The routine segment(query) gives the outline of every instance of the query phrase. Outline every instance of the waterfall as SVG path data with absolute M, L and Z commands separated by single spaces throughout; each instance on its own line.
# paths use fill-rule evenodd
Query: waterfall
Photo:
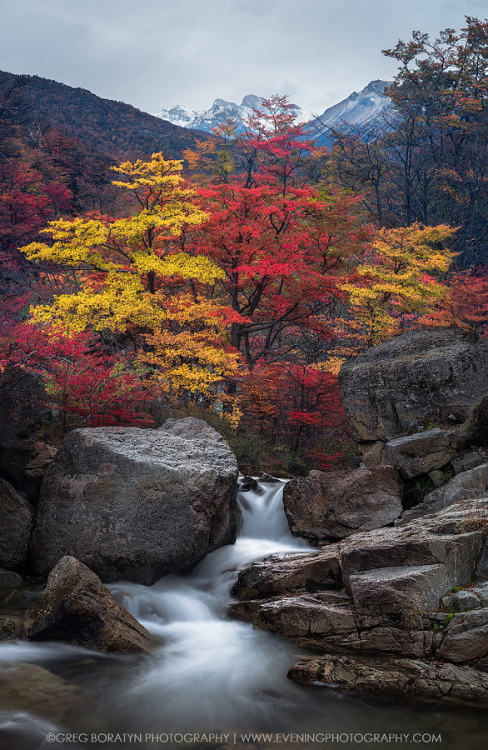
M 277 711 L 283 712 L 284 704 L 296 698 L 297 687 L 282 680 L 292 659 L 290 646 L 268 634 L 254 629 L 249 624 L 235 621 L 227 617 L 226 611 L 231 599 L 230 591 L 240 568 L 271 554 L 303 551 L 309 548 L 309 543 L 291 536 L 283 509 L 282 497 L 284 481 L 259 483 L 254 490 L 239 491 L 238 498 L 241 514 L 240 531 L 235 544 L 223 547 L 209 554 L 189 575 L 170 575 L 150 587 L 138 584 L 118 583 L 110 587 L 116 597 L 151 633 L 161 640 L 161 647 L 152 655 L 151 660 L 134 680 L 127 694 L 127 702 L 137 700 L 149 722 L 164 706 L 165 722 L 178 729 L 199 727 L 255 725 Z M 277 681 L 282 683 L 279 694 L 276 689 Z

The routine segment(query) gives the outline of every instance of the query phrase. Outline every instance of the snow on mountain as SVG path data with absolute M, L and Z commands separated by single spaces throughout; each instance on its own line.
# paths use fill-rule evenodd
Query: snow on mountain
M 196 111 L 186 109 L 183 107 L 178 105 L 170 109 L 164 109 L 159 113 L 156 116 L 178 126 L 182 127 L 193 128 L 192 122 L 197 118 L 198 114 Z
M 157 116 L 174 124 L 193 129 L 209 132 L 218 125 L 225 123 L 230 119 L 236 122 L 238 132 L 242 132 L 245 126 L 245 122 L 252 114 L 254 109 L 260 105 L 263 98 L 250 94 L 243 97 L 241 104 L 220 99 L 216 99 L 208 110 L 201 112 L 194 111 L 180 106 L 176 106 L 170 109 L 163 109 Z
M 242 132 L 245 128 L 245 124 L 255 109 L 259 107 L 264 98 L 251 94 L 243 97 L 241 104 L 220 99 L 216 99 L 208 110 L 201 112 L 197 112 L 178 105 L 170 109 L 164 109 L 156 115 L 174 124 L 188 128 L 209 132 L 219 124 L 224 124 L 229 120 L 233 120 L 237 125 L 237 132 Z M 300 117 L 301 111 L 296 107 L 297 116 Z
M 349 97 L 327 109 L 309 123 L 310 135 L 316 138 L 319 143 L 330 145 L 331 141 L 331 130 L 343 131 L 353 130 L 364 135 L 374 130 L 380 130 L 385 128 L 381 118 L 391 107 L 391 100 L 384 93 L 384 88 L 390 84 L 386 81 L 376 80 L 371 82 L 360 92 L 353 92 Z
M 370 82 L 361 92 L 354 92 L 344 100 L 326 110 L 319 116 L 310 121 L 307 128 L 308 134 L 320 144 L 331 145 L 331 130 L 345 130 L 354 129 L 364 134 L 375 128 L 381 129 L 381 115 L 391 107 L 391 100 L 383 93 L 389 82 L 378 80 Z M 220 99 L 216 99 L 208 110 L 199 112 L 178 105 L 169 109 L 162 109 L 157 116 L 174 124 L 186 128 L 209 132 L 218 125 L 226 123 L 230 119 L 237 123 L 237 132 L 242 132 L 248 119 L 264 99 L 251 93 L 243 97 L 241 104 Z M 303 115 L 297 106 L 296 111 L 298 119 Z

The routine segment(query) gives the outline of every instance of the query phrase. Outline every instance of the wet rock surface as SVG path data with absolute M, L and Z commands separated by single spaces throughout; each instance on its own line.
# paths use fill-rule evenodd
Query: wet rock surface
M 0 672 L 0 703 L 3 709 L 8 709 L 33 713 L 57 721 L 62 719 L 66 713 L 73 709 L 76 703 L 81 697 L 77 688 L 41 666 L 30 664 L 19 663 L 17 664 L 4 666 Z
M 297 663 L 290 669 L 288 676 L 299 683 L 309 685 L 320 685 L 342 690 L 349 690 L 374 695 L 398 696 L 403 695 L 427 698 L 467 701 L 473 704 L 484 706 L 488 705 L 488 673 L 480 671 L 471 667 L 409 659 L 369 659 L 331 655 L 323 657 L 304 660 Z
M 152 638 L 142 625 L 119 604 L 97 576 L 82 563 L 70 556 L 65 556 L 58 563 L 49 575 L 46 587 L 40 599 L 33 607 L 25 624 L 24 631 L 26 637 L 32 640 L 61 640 L 72 644 L 107 652 L 142 652 L 150 650 L 152 643 Z
M 326 588 L 342 588 L 342 577 L 337 549 L 333 547 L 325 548 L 319 552 L 290 555 L 276 555 L 263 562 L 255 563 L 241 572 L 232 592 L 240 599 L 264 598 L 290 592 L 303 590 L 311 592 Z
M 282 634 L 301 646 L 329 655 L 291 670 L 290 677 L 309 683 L 336 684 L 345 689 L 387 693 L 389 683 L 396 692 L 422 696 L 459 698 L 477 703 L 488 703 L 488 619 L 487 615 L 488 583 L 471 584 L 471 579 L 480 564 L 487 546 L 488 498 L 459 502 L 399 527 L 384 528 L 356 534 L 313 553 L 266 560 L 241 571 L 233 591 L 242 600 L 231 605 L 230 614 L 265 630 Z M 348 667 L 348 678 L 337 677 L 344 666 L 343 655 L 354 656 Z M 332 587 L 329 567 L 320 565 L 321 556 L 335 567 Z M 474 609 L 456 613 L 467 596 Z M 426 666 L 417 668 L 405 660 L 421 660 Z M 319 680 L 318 670 L 330 675 Z M 313 587 L 308 578 L 312 570 Z M 406 662 L 399 665 L 393 658 Z M 422 669 L 427 681 L 422 681 Z
M 169 420 L 158 430 L 108 427 L 75 430 L 67 436 L 45 476 L 30 546 L 30 563 L 35 573 L 45 576 L 62 555 L 70 554 L 83 562 L 106 581 L 125 579 L 147 584 L 153 583 L 166 573 L 190 569 L 210 551 L 234 541 L 239 518 L 236 499 L 238 469 L 235 459 L 225 440 L 202 420 L 189 418 L 180 420 Z
M 17 492 L 11 484 L 5 480 L 0 478 L 0 566 L 9 569 L 14 569 L 23 566 L 26 559 L 33 518 L 33 509 L 29 502 Z
M 361 468 L 350 471 L 327 472 L 313 471 L 305 478 L 294 478 L 285 486 L 283 496 L 285 511 L 292 533 L 304 537 L 314 544 L 333 539 L 340 539 L 360 531 L 365 531 L 392 524 L 402 513 L 401 494 L 395 471 L 390 465 L 371 469 Z

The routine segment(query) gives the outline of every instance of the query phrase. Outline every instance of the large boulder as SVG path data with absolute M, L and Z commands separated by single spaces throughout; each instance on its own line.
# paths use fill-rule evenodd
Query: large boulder
M 342 398 L 354 438 L 362 444 L 364 454 L 378 455 L 377 443 L 387 441 L 399 436 L 427 430 L 433 425 L 451 425 L 465 421 L 472 406 L 488 393 L 488 340 L 483 340 L 475 344 L 469 342 L 462 332 L 449 329 L 423 329 L 402 334 L 346 362 L 340 371 L 339 380 Z
M 36 502 L 38 497 L 43 474 L 55 454 L 55 449 L 42 439 L 43 431 L 52 421 L 52 413 L 49 403 L 49 399 L 39 378 L 18 368 L 8 368 L 0 374 L 0 423 L 2 427 L 0 434 L 0 474 L 13 484 L 16 489 L 26 494 L 30 501 Z
M 190 569 L 210 551 L 234 541 L 238 522 L 236 495 L 238 470 L 235 458 L 227 444 L 217 432 L 200 419 L 189 418 L 180 420 L 168 420 L 159 430 L 111 427 L 77 429 L 70 433 L 62 444 L 45 477 L 31 542 L 30 557 L 32 569 L 45 576 L 62 555 L 71 554 L 86 564 L 106 582 L 126 579 L 150 585 L 166 573 Z
M 454 504 L 438 512 L 413 520 L 404 526 L 376 530 L 366 534 L 357 534 L 341 543 L 340 555 L 342 572 L 347 586 L 352 589 L 351 576 L 357 576 L 353 596 L 361 597 L 362 588 L 371 590 L 371 579 L 367 576 L 362 580 L 357 574 L 385 569 L 389 589 L 396 586 L 400 592 L 405 592 L 405 580 L 401 571 L 415 573 L 411 581 L 415 583 L 409 590 L 410 603 L 421 607 L 428 606 L 422 593 L 422 586 L 417 586 L 418 576 L 422 571 L 412 569 L 427 566 L 443 566 L 445 575 L 439 569 L 429 582 L 429 575 L 422 575 L 426 586 L 435 586 L 438 602 L 452 587 L 469 582 L 481 557 L 484 544 L 483 529 L 488 520 L 488 499 L 470 500 Z M 405 606 L 406 598 L 402 606 L 400 599 L 397 604 L 397 611 L 401 612 Z
M 25 636 L 32 640 L 61 640 L 73 644 L 106 652 L 139 652 L 149 651 L 151 644 L 151 636 L 140 623 L 122 607 L 94 573 L 73 557 L 65 556 L 58 563 L 49 575 L 46 587 L 41 597 L 32 609 L 24 627 Z
M 401 494 L 395 471 L 391 466 L 382 466 L 370 469 L 360 468 L 350 471 L 325 472 L 313 471 L 305 478 L 295 478 L 286 484 L 283 495 L 284 506 L 290 528 L 293 534 L 305 537 L 314 543 L 343 538 L 360 531 L 365 531 L 392 524 L 402 513 Z
M 27 552 L 32 523 L 33 510 L 29 503 L 6 481 L 0 478 L 0 566 L 9 569 L 14 569 L 20 567 L 24 564 Z

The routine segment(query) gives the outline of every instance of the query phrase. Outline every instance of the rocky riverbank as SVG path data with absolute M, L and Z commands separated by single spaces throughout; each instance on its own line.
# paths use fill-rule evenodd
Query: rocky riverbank
M 75 430 L 68 434 L 44 472 L 39 498 L 32 497 L 32 505 L 22 492 L 22 480 L 17 490 L 5 479 L 0 480 L 0 601 L 12 601 L 25 585 L 24 579 L 40 582 L 47 577 L 46 589 L 24 622 L 17 616 L 0 616 L 0 639 L 10 639 L 22 636 L 32 640 L 56 640 L 108 652 L 148 651 L 153 640 L 142 626 L 119 605 L 102 582 L 125 580 L 151 584 L 165 574 L 191 569 L 210 552 L 235 540 L 239 522 L 239 513 L 236 500 L 238 471 L 235 457 L 221 436 L 202 420 L 190 419 L 169 420 L 159 429 L 149 430 L 111 427 Z M 22 437 L 24 410 L 8 413 L 11 422 L 7 437 L 11 454 L 27 455 L 34 441 Z M 29 424 L 37 424 L 33 417 Z
M 457 332 L 431 330 L 406 333 L 344 365 L 340 378 L 344 402 L 361 455 L 360 467 L 347 471 L 315 472 L 288 481 L 282 496 L 290 532 L 317 547 L 314 551 L 275 555 L 240 570 L 229 615 L 263 630 L 278 633 L 315 654 L 291 667 L 288 675 L 298 682 L 366 693 L 398 694 L 488 705 L 488 344 L 470 342 Z M 4 374 L 1 386 L 8 385 L 3 418 L 8 426 L 0 440 L 0 466 L 6 468 L 0 486 L 0 600 L 14 603 L 26 580 L 48 583 L 25 620 L 20 606 L 0 619 L 1 639 L 59 640 L 104 652 L 146 652 L 153 648 L 154 638 L 110 593 L 104 584 L 122 580 L 149 585 L 166 575 L 189 571 L 209 553 L 234 542 L 240 521 L 236 500 L 238 469 L 234 455 L 221 436 L 200 419 L 168 420 L 160 429 L 114 428 L 79 429 L 68 434 L 57 452 L 43 442 L 40 427 L 47 414 L 30 413 L 27 404 L 13 410 L 12 379 Z M 256 482 L 248 477 L 241 489 L 256 492 Z
M 377 692 L 423 695 L 437 694 L 418 679 L 400 678 L 403 667 L 410 676 L 413 665 L 400 659 L 419 660 L 429 668 L 432 682 L 437 671 L 450 663 L 464 667 L 452 671 L 453 686 L 462 674 L 464 687 L 451 690 L 439 685 L 438 697 L 461 697 L 488 705 L 488 583 L 472 583 L 482 579 L 488 548 L 484 532 L 488 525 L 488 499 L 461 502 L 402 526 L 353 535 L 343 542 L 329 545 L 322 550 L 294 557 L 282 556 L 257 563 L 241 572 L 233 592 L 241 601 L 231 606 L 231 614 L 266 630 L 287 636 L 302 646 L 327 655 L 322 660 L 316 657 L 291 669 L 290 676 L 304 682 L 360 690 L 366 680 L 365 666 L 371 656 L 371 682 L 380 668 L 387 673 L 373 688 Z M 320 676 L 331 673 L 347 662 L 331 658 L 331 654 L 348 656 L 348 668 L 341 679 L 324 679 Z
M 317 552 L 296 556 L 279 556 L 255 564 L 241 572 L 233 592 L 240 601 L 231 606 L 230 614 L 263 629 L 281 634 L 322 655 L 294 664 L 288 675 L 299 682 L 359 692 L 461 700 L 488 705 L 488 477 L 487 436 L 488 349 L 486 343 L 473 344 L 452 331 L 420 331 L 402 335 L 345 364 L 340 377 L 342 392 L 351 427 L 362 454 L 363 467 L 349 472 L 311 472 L 310 477 L 293 479 L 284 490 L 284 504 L 291 530 L 321 547 Z

